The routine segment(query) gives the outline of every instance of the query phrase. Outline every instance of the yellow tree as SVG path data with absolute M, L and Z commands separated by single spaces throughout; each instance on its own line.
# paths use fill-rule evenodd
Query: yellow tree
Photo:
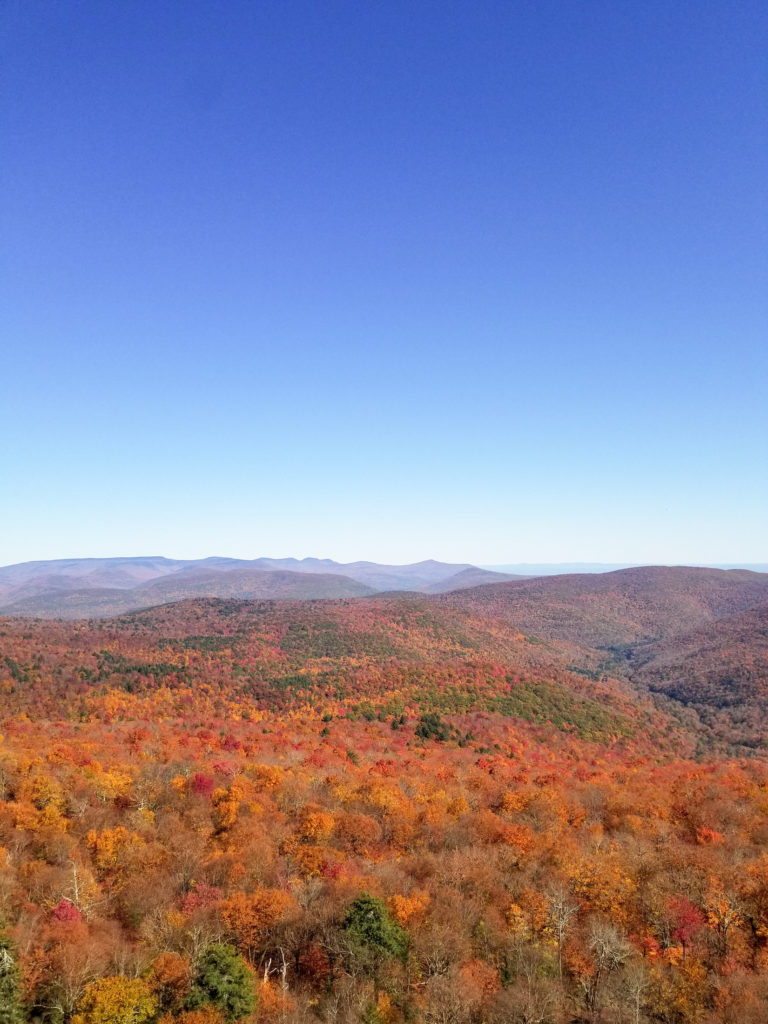
M 140 979 L 131 979 L 120 975 L 101 979 L 89 985 L 72 1020 L 72 1024 L 146 1024 L 156 1015 L 157 1003 L 147 983 Z

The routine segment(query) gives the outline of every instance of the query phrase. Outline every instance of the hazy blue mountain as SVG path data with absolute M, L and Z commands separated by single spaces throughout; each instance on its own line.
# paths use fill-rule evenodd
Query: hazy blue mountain
M 450 577 L 438 581 L 426 587 L 426 592 L 434 594 L 451 592 L 451 591 L 468 589 L 489 584 L 518 580 L 529 578 L 524 576 L 501 573 L 475 567 L 469 567 Z
M 410 565 L 386 565 L 365 561 L 343 564 L 329 559 L 261 558 L 249 560 L 216 556 L 191 560 L 169 559 L 162 556 L 39 560 L 0 568 L 0 615 L 49 617 L 105 617 L 140 608 L 195 597 L 220 597 L 294 599 L 353 597 L 386 591 L 442 592 L 510 579 L 508 575 L 492 573 L 467 564 L 451 564 L 428 560 Z
M 295 600 L 359 597 L 375 593 L 373 589 L 340 574 L 306 574 L 277 570 L 249 569 L 213 570 L 204 568 L 182 570 L 157 578 L 142 586 L 126 589 L 93 587 L 88 589 L 57 587 L 26 595 L 0 608 L 0 614 L 17 617 L 24 616 L 43 618 L 92 618 L 109 617 L 135 610 L 192 598 L 219 598 Z

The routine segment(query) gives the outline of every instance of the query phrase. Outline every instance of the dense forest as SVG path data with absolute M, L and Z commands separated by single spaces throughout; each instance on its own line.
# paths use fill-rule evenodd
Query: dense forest
M 365 1024 L 563 1024 L 570 1021 L 751 1024 L 765 1021 L 768 1002 L 768 763 L 764 750 L 766 579 L 754 574 L 649 579 L 616 573 L 610 586 L 558 582 L 547 601 L 536 597 L 547 582 L 504 583 L 441 597 L 394 596 L 326 601 L 190 600 L 99 622 L 0 619 L 0 1024 L 223 1024 L 234 1021 Z M 722 680 L 742 679 L 732 692 Z

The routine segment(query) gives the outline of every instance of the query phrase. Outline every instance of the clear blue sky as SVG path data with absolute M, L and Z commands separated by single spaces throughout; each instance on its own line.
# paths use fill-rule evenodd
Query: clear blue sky
M 761 1 L 728 2 L 359 0 L 125 0 L 5 0 L 0 10 L 2 425 L 0 432 L 0 564 L 35 558 L 116 554 L 321 556 L 380 560 L 710 562 L 768 560 L 768 7 Z

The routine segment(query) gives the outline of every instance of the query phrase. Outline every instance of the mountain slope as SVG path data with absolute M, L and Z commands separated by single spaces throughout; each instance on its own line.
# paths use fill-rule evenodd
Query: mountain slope
M 115 618 L 72 623 L 6 618 L 0 625 L 11 659 L 0 665 L 0 690 L 7 692 L 7 710 L 60 718 L 76 717 L 103 700 L 105 689 L 153 701 L 160 687 L 174 706 L 184 707 L 191 693 L 213 695 L 248 707 L 253 715 L 341 700 L 352 709 L 371 706 L 389 714 L 408 705 L 424 714 L 489 715 L 500 724 L 508 720 L 532 723 L 548 734 L 608 743 L 625 742 L 646 750 L 651 734 L 661 743 L 669 724 L 648 699 L 635 695 L 623 683 L 569 668 L 585 653 L 567 642 L 537 643 L 471 613 L 436 606 L 424 596 L 383 597 L 336 601 L 255 601 L 200 598 L 159 605 Z M 695 739 L 679 734 L 678 745 L 693 751 Z
M 491 616 L 533 635 L 567 640 L 601 649 L 619 648 L 678 634 L 768 600 L 768 575 L 744 570 L 722 570 L 682 567 L 640 567 L 599 574 L 584 574 L 534 578 L 529 580 L 492 585 L 435 598 L 440 602 Z
M 748 611 L 729 616 L 687 633 L 639 647 L 626 667 L 632 681 L 695 710 L 703 722 L 728 743 L 757 747 L 766 746 L 768 719 L 768 602 Z
M 768 745 L 768 575 L 744 570 L 721 570 L 680 567 L 644 567 L 603 574 L 550 577 L 488 586 L 433 598 L 439 604 L 497 621 L 499 628 L 519 631 L 548 645 L 569 641 L 573 646 L 572 669 L 594 677 L 596 660 L 600 672 L 625 679 L 638 694 L 654 693 L 663 708 L 699 734 L 703 750 L 712 745 L 742 753 Z

